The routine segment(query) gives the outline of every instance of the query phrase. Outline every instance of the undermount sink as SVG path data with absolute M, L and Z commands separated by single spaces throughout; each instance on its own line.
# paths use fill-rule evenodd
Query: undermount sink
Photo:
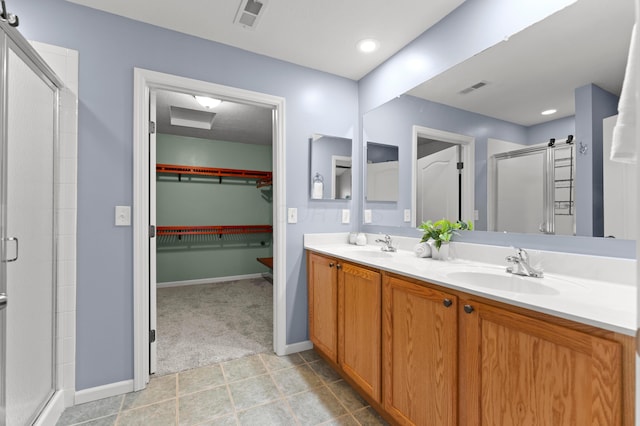
M 548 277 L 542 278 L 525 277 L 504 272 L 500 273 L 496 272 L 464 271 L 446 273 L 447 277 L 453 280 L 458 280 L 470 285 L 504 291 L 515 293 L 542 294 L 550 295 L 559 294 L 558 287 L 567 286 L 568 282 L 558 279 Z

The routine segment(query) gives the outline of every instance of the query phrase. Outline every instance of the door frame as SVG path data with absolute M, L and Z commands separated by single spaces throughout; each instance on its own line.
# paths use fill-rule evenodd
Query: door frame
M 134 68 L 133 149 L 133 266 L 134 372 L 134 391 L 144 389 L 149 381 L 149 248 L 149 148 L 148 144 L 149 124 L 149 99 L 151 90 L 164 90 L 203 94 L 221 99 L 269 107 L 273 109 L 273 235 L 274 257 L 273 280 L 273 333 L 274 353 L 284 356 L 286 348 L 286 237 L 285 214 L 286 200 L 285 173 L 286 169 L 285 110 L 285 99 L 280 97 L 139 68 Z
M 412 155 L 411 159 L 412 169 L 411 192 L 411 224 L 415 227 L 420 225 L 416 223 L 417 213 L 417 199 L 416 195 L 417 187 L 417 154 L 418 138 L 423 137 L 462 146 L 461 147 L 461 155 L 464 166 L 462 170 L 462 192 L 461 203 L 462 219 L 465 221 L 469 220 L 475 221 L 474 209 L 475 191 L 474 167 L 475 159 L 475 139 L 474 137 L 416 125 L 412 126 Z

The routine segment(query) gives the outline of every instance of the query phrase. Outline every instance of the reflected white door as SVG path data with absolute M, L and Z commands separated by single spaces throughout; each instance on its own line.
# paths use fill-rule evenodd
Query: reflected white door
M 6 249 L 6 290 L 8 301 L 6 311 L 6 358 L 5 362 L 6 424 L 10 426 L 31 424 L 54 392 L 55 339 L 54 220 L 54 163 L 57 99 L 57 91 L 32 70 L 23 59 L 10 48 L 8 55 L 7 106 L 7 141 L 5 155 L 6 226 L 4 234 Z
M 390 161 L 384 162 L 367 164 L 367 201 L 397 201 L 398 197 L 399 179 L 398 181 L 399 161 Z
M 418 224 L 430 220 L 435 221 L 444 218 L 451 220 L 457 220 L 459 215 L 459 174 L 457 169 L 458 153 L 459 146 L 455 145 L 448 148 L 423 157 L 417 160 L 417 207 L 416 212 Z

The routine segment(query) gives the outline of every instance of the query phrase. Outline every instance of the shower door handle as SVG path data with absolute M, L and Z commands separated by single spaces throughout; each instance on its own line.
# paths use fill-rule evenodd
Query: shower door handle
M 2 310 L 6 308 L 8 301 L 7 295 L 4 293 L 0 293 L 0 310 Z
M 13 262 L 17 260 L 18 260 L 19 254 L 19 241 L 17 237 L 10 237 L 6 239 L 6 241 L 11 242 L 15 242 L 15 255 L 13 258 L 7 259 L 4 261 L 9 262 Z

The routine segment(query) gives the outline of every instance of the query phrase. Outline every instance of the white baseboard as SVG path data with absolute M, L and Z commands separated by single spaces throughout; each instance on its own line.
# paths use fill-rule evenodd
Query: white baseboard
M 56 391 L 47 405 L 43 410 L 40 415 L 33 424 L 35 426 L 55 426 L 65 409 L 64 395 L 65 391 L 61 390 Z
M 75 392 L 75 405 L 123 394 L 134 391 L 133 380 L 127 380 L 82 390 Z
M 263 273 L 256 273 L 254 274 L 250 274 L 234 276 L 211 278 L 200 279 L 168 282 L 157 283 L 157 288 L 172 287 L 198 285 L 240 280 L 247 279 L 261 278 Z
M 313 343 L 309 340 L 305 341 L 292 344 L 287 344 L 285 347 L 284 355 L 287 355 L 295 353 L 302 352 L 308 350 L 313 349 Z

